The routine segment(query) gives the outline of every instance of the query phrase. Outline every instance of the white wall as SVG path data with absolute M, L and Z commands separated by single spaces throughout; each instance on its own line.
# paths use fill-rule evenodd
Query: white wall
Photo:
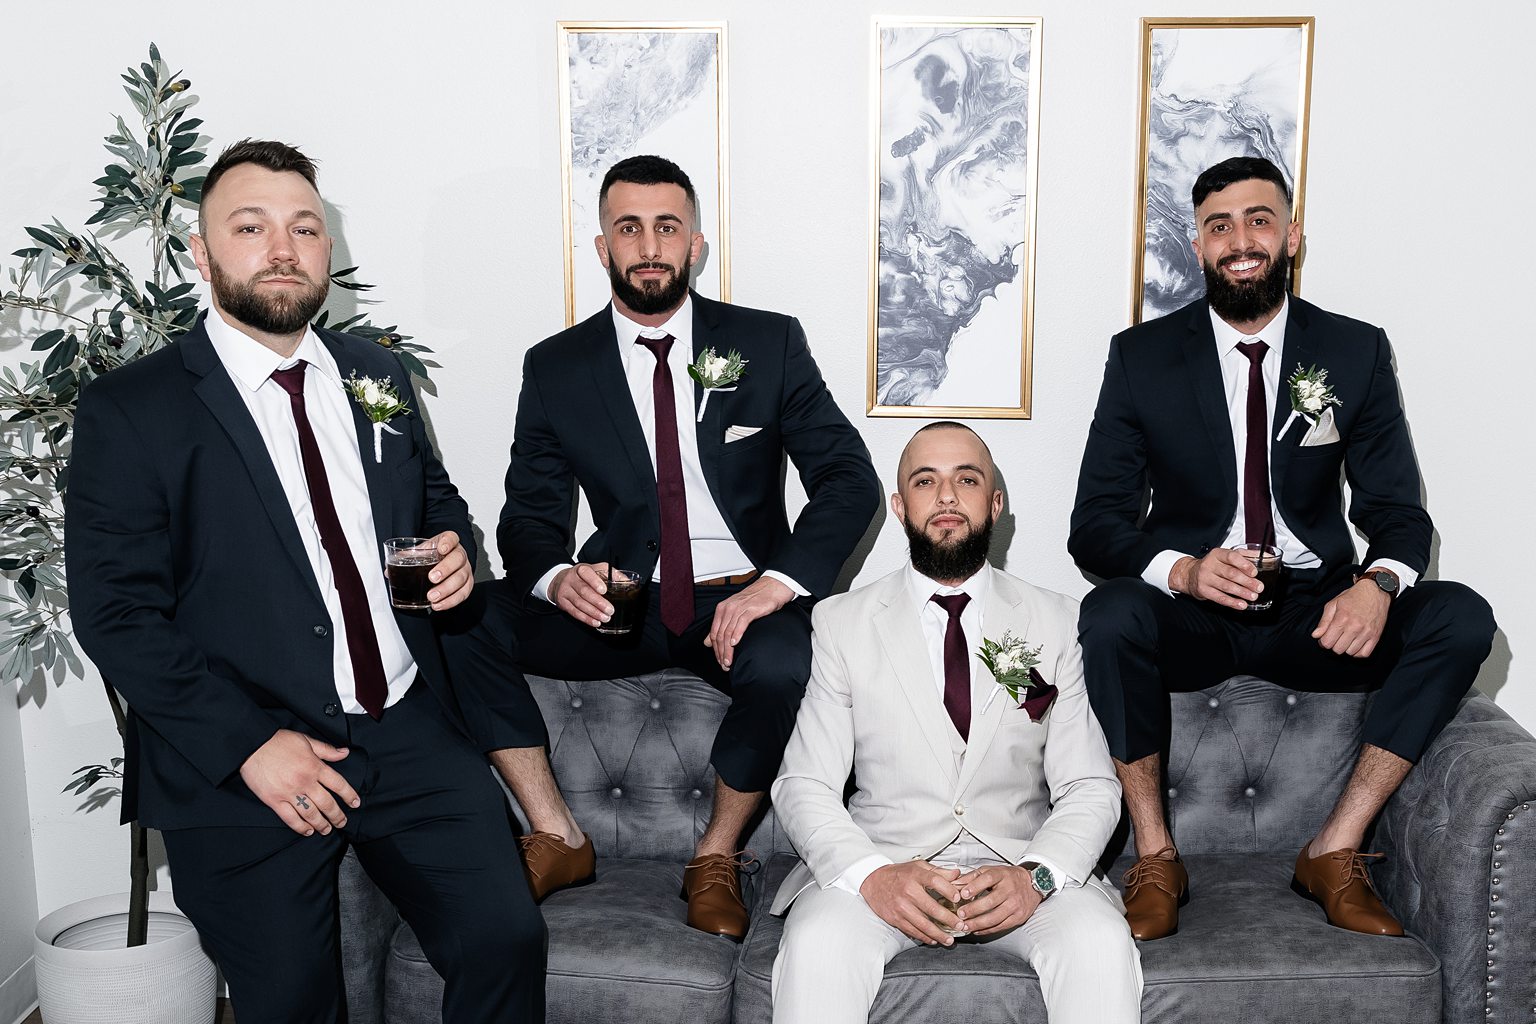
M 1131 284 L 1141 15 L 1317 14 L 1307 201 L 1307 298 L 1386 327 L 1393 339 L 1430 503 L 1441 537 L 1436 572 L 1474 584 L 1491 600 L 1505 629 L 1479 684 L 1529 727 L 1536 728 L 1536 692 L 1510 668 L 1530 633 L 1535 602 L 1523 558 L 1501 555 L 1534 497 L 1527 399 L 1533 374 L 1526 172 L 1536 75 L 1524 47 L 1536 33 L 1536 8 L 1522 0 L 1446 5 L 1375 0 L 1279 9 L 1247 0 L 1167 6 L 1127 0 L 1041 0 L 1033 5 L 796 0 L 768 4 L 655 0 L 643 10 L 610 0 L 537 4 L 467 3 L 316 4 L 286 17 L 262 8 L 119 2 L 23 5 L 8 13 L 6 38 L 26 41 L 1 62 L 0 250 L 24 244 L 18 227 L 56 215 L 77 222 L 88 215 L 110 113 L 129 109 L 115 74 L 154 41 L 190 75 L 217 146 L 247 135 L 291 140 L 322 161 L 322 190 L 340 211 L 341 259 L 360 263 L 388 317 L 434 347 L 445 365 L 427 409 L 449 468 L 482 524 L 495 524 L 523 350 L 562 326 L 560 184 L 555 87 L 555 20 L 727 18 L 729 22 L 734 299 L 799 315 L 838 401 L 862 429 L 886 481 L 914 422 L 864 418 L 869 185 L 870 14 L 974 14 L 1006 9 L 1044 16 L 1034 419 L 980 423 L 1009 483 L 1016 528 L 1007 567 L 1042 584 L 1079 595 L 1088 587 L 1063 550 L 1067 519 L 1108 337 L 1127 323 Z M 126 842 L 112 811 L 85 815 L 57 791 L 74 768 L 115 752 L 111 724 L 95 682 L 69 681 L 22 709 L 40 911 L 68 900 L 124 887 Z M 898 535 L 885 530 L 857 578 L 868 581 L 902 558 Z M 0 330 L 0 361 L 28 359 L 12 335 Z
M 0 1023 L 19 1019 L 36 1000 L 35 981 L 31 970 L 32 926 L 37 920 L 36 886 L 33 865 L 32 833 L 28 805 L 20 720 L 14 684 L 0 683 Z

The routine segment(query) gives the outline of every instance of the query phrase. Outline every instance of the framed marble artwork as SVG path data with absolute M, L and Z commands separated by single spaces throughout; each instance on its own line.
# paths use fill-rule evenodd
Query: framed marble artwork
M 1263 156 L 1275 163 L 1293 186 L 1293 219 L 1303 221 L 1313 25 L 1312 17 L 1287 18 L 1142 19 L 1139 194 L 1132 319 L 1136 323 L 1172 312 L 1205 294 L 1204 274 L 1190 242 L 1196 236 L 1190 189 L 1202 170 L 1232 156 Z M 1299 292 L 1299 262 L 1293 270 L 1291 289 Z
M 867 399 L 868 415 L 958 418 L 1029 418 L 1031 405 L 1035 224 L 1040 86 L 1041 18 L 878 18 L 874 21 L 872 72 L 873 168 Z
M 694 288 L 702 295 L 726 301 L 730 299 L 726 24 L 722 22 L 558 22 L 557 27 L 563 210 L 565 313 L 568 326 L 598 310 L 610 299 L 610 285 L 592 242 L 599 233 L 598 194 L 603 177 L 613 164 L 632 155 L 653 154 L 671 159 L 687 173 L 697 193 L 699 229 L 706 237 L 705 251 L 690 271 Z

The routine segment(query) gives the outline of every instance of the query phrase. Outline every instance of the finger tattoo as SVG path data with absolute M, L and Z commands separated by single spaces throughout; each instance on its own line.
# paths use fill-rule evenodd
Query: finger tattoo
M 308 799 L 304 794 L 299 794 L 295 799 L 295 804 L 298 809 L 303 810 L 308 810 L 310 806 Z

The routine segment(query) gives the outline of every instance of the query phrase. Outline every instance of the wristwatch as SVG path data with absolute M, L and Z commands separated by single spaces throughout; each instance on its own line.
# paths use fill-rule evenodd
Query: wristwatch
M 1365 578 L 1373 581 L 1379 589 L 1390 597 L 1395 597 L 1399 589 L 1399 580 L 1393 573 L 1384 569 L 1374 569 L 1356 575 L 1353 581 L 1357 583 Z
M 1030 872 L 1031 886 L 1041 895 L 1042 902 L 1057 890 L 1057 883 L 1053 873 L 1049 868 L 1036 862 L 1024 862 L 1019 866 Z

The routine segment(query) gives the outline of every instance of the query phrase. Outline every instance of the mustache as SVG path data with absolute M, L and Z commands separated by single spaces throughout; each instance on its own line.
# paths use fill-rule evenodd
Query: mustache
M 967 526 L 974 527 L 974 523 L 966 513 L 958 509 L 952 510 L 943 510 L 932 513 L 925 522 L 925 526 L 930 525 L 939 517 L 959 517 Z
M 637 272 L 647 270 L 657 270 L 669 272 L 675 276 L 677 273 L 676 267 L 672 265 L 657 261 L 644 261 L 639 263 L 633 264 L 626 268 L 625 272 L 626 276 L 630 275 Z
M 313 281 L 307 273 L 296 267 L 288 269 L 272 269 L 261 273 L 252 278 L 252 283 L 273 278 L 292 278 L 313 285 Z

